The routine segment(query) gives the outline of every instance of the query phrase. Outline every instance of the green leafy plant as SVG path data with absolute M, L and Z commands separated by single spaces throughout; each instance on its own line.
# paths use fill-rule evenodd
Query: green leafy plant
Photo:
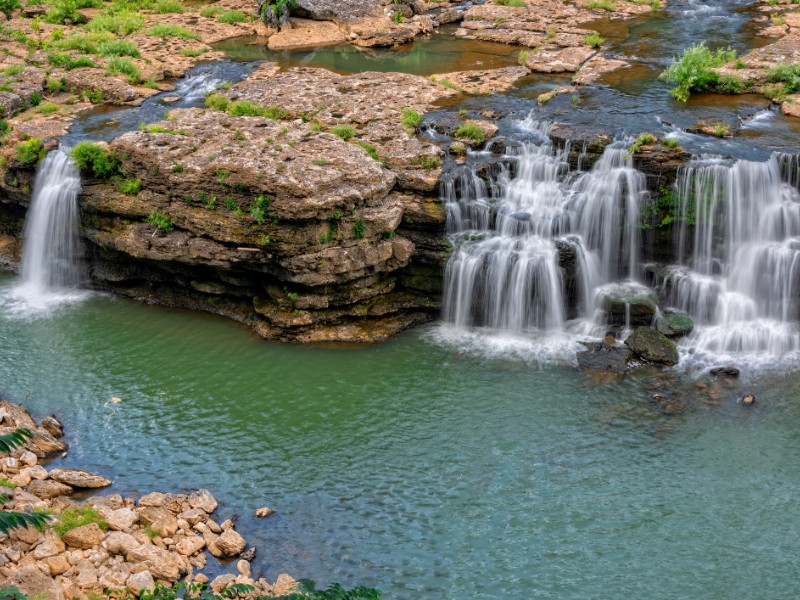
M 107 56 L 126 56 L 136 58 L 140 58 L 140 53 L 136 45 L 131 40 L 113 40 L 101 44 L 98 49 L 99 54 Z
M 249 17 L 242 12 L 237 10 L 229 10 L 217 16 L 217 21 L 222 23 L 229 24 L 244 23 L 249 21 Z
M 289 15 L 291 10 L 297 8 L 297 4 L 296 0 L 258 0 L 258 13 L 262 21 L 267 24 L 277 26 L 283 25 L 288 21 Z
M 226 97 L 219 93 L 210 93 L 205 99 L 205 106 L 213 110 L 226 111 L 228 107 L 229 101 Z
M 469 139 L 479 144 L 485 142 L 485 133 L 481 127 L 472 121 L 467 121 L 467 122 L 458 126 L 455 131 L 454 134 L 456 138 Z
M 105 12 L 100 14 L 88 23 L 87 28 L 91 31 L 108 31 L 120 36 L 129 35 L 142 29 L 145 23 L 144 17 L 133 10 L 119 10 L 121 11 Z
M 177 13 L 183 13 L 184 11 L 182 3 L 176 0 L 160 0 L 156 2 L 155 9 L 158 13 L 162 14 Z
M 75 0 L 55 0 L 53 7 L 49 9 L 45 15 L 45 22 L 53 24 L 63 24 L 67 19 L 73 23 L 80 22 L 82 16 L 77 11 L 77 6 Z
M 129 83 L 138 84 L 141 80 L 141 75 L 137 67 L 133 64 L 129 58 L 120 57 L 114 56 L 109 60 L 108 71 L 111 74 L 123 74 L 127 76 Z
M 21 6 L 18 0 L 0 0 L 0 12 L 4 13 L 7 18 L 10 18 L 12 11 L 16 9 L 21 8 Z
M 96 178 L 105 179 L 115 176 L 119 174 L 120 166 L 119 160 L 113 153 L 106 150 L 95 143 L 86 141 L 82 141 L 75 146 L 71 151 L 72 157 L 79 169 L 84 172 L 91 172 Z
M 158 231 L 165 232 L 170 232 L 174 230 L 174 224 L 168 216 L 158 211 L 148 214 L 146 221 L 151 224 L 155 225 Z
M 767 74 L 767 81 L 770 83 L 784 83 L 784 94 L 792 94 L 800 91 L 800 63 L 781 63 L 770 69 Z
M 132 180 L 128 179 L 121 182 L 119 189 L 121 193 L 128 195 L 136 195 L 140 192 L 141 188 L 141 179 L 134 179 Z
M 34 137 L 32 137 L 16 146 L 16 157 L 18 161 L 26 165 L 36 165 L 46 155 L 42 141 Z
M 411 108 L 406 108 L 402 110 L 402 122 L 405 127 L 411 129 L 416 129 L 420 124 L 422 120 L 422 115 L 415 110 Z
M 174 37 L 193 40 L 198 39 L 198 35 L 191 31 L 178 25 L 170 24 L 157 24 L 150 28 L 147 32 L 148 35 L 165 38 L 168 37 Z
M 351 125 L 337 125 L 328 130 L 329 132 L 339 137 L 345 141 L 349 141 L 352 137 L 353 138 L 356 132 L 355 127 Z
M 679 101 L 686 102 L 692 92 L 701 92 L 713 87 L 719 82 L 719 74 L 713 70 L 736 58 L 736 51 L 729 48 L 712 51 L 703 43 L 687 48 L 680 57 L 676 57 L 673 62 L 658 78 L 677 85 L 669 92 Z
M 527 3 L 523 0 L 494 0 L 494 3 L 499 5 L 513 7 L 525 7 Z
M 605 41 L 605 39 L 599 35 L 597 31 L 593 31 L 590 35 L 585 36 L 584 40 L 586 44 L 593 48 L 599 48 Z

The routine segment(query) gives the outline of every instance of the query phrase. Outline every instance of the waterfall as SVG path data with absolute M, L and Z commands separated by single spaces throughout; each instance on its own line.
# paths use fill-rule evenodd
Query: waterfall
M 448 233 L 454 248 L 446 267 L 443 320 L 452 327 L 465 331 L 479 326 L 503 334 L 547 335 L 565 332 L 571 327 L 584 333 L 592 330 L 602 335 L 605 315 L 597 317 L 604 296 L 596 290 L 614 291 L 607 285 L 622 279 L 627 287 L 633 287 L 639 272 L 639 205 L 647 196 L 644 175 L 634 169 L 625 143 L 611 144 L 589 172 L 572 172 L 569 165 L 570 145 L 559 148 L 550 143 L 547 134 L 551 125 L 528 118 L 517 125 L 537 139 L 507 150 L 508 158 L 514 161 L 512 168 L 499 167 L 499 173 L 486 184 L 468 167 L 442 185 L 442 195 L 447 203 Z M 576 281 L 567 282 L 564 264 L 571 261 Z
M 775 155 L 767 162 L 729 161 L 706 156 L 681 169 L 677 183 L 680 211 L 677 240 L 680 265 L 670 268 L 662 286 L 669 304 L 689 312 L 700 326 L 687 342 L 701 352 L 731 355 L 735 353 L 759 354 L 764 358 L 775 358 L 800 349 L 800 332 L 797 327 L 800 286 L 800 192 L 792 185 L 796 183 L 796 160 L 784 155 Z
M 82 271 L 80 261 L 79 224 L 77 200 L 80 189 L 80 177 L 71 159 L 60 149 L 48 154 L 38 169 L 26 222 L 22 255 L 21 280 L 11 294 L 16 301 L 15 308 L 22 310 L 44 310 L 56 304 L 83 296 L 75 290 L 82 280 Z

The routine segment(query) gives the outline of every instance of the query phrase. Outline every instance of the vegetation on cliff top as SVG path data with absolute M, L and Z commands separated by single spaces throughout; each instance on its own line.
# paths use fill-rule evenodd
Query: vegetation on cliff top
M 672 64 L 659 76 L 660 79 L 677 85 L 669 92 L 679 101 L 686 102 L 692 92 L 700 92 L 715 88 L 721 85 L 725 87 L 731 83 L 719 75 L 715 69 L 736 58 L 736 51 L 730 48 L 719 49 L 713 52 L 706 46 L 705 41 L 684 50 L 681 56 L 674 59 Z

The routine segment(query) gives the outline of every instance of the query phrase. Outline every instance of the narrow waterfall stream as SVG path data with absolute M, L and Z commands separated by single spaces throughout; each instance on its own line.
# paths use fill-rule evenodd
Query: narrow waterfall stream
M 37 312 L 46 311 L 59 304 L 76 300 L 86 295 L 76 290 L 84 278 L 80 260 L 80 245 L 78 199 L 81 184 L 79 174 L 73 162 L 63 150 L 56 150 L 48 154 L 38 169 L 26 222 L 21 264 L 21 280 L 13 289 L 8 299 L 15 309 L 24 312 L 32 311 Z

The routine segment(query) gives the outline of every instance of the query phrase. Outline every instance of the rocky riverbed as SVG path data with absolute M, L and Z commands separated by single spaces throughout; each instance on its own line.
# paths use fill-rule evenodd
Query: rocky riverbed
M 219 504 L 208 489 L 185 493 L 149 493 L 137 499 L 114 494 L 111 481 L 102 476 L 75 469 L 48 469 L 41 462 L 66 451 L 62 426 L 55 417 L 48 417 L 37 425 L 26 409 L 3 399 L 0 403 L 0 434 L 26 427 L 34 433 L 33 439 L 11 455 L 0 459 L 0 491 L 10 498 L 2 509 L 26 512 L 41 511 L 52 515 L 50 524 L 42 531 L 32 528 L 18 528 L 0 536 L 0 586 L 14 586 L 32 597 L 43 593 L 53 600 L 89 598 L 116 592 L 139 594 L 144 590 L 153 590 L 156 582 L 169 586 L 178 581 L 208 583 L 212 590 L 219 592 L 234 583 L 252 586 L 254 595 L 281 596 L 291 592 L 296 582 L 286 574 L 282 575 L 272 584 L 254 575 L 249 561 L 255 556 L 255 548 L 249 548 L 230 518 L 218 524 L 213 516 Z M 223 572 L 210 581 L 203 573 L 209 554 L 222 561 Z M 270 516 L 272 509 L 262 508 L 255 513 L 261 517 Z

